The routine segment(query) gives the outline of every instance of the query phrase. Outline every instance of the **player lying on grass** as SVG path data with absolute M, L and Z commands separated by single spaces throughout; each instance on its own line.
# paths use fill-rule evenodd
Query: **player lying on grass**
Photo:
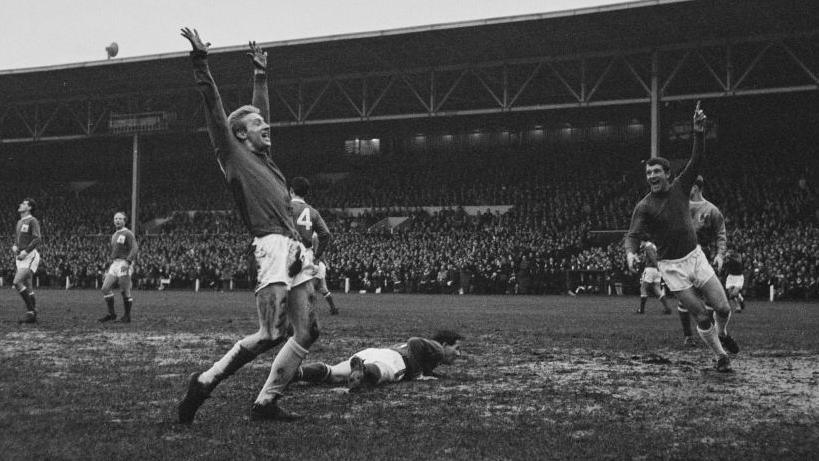
M 294 381 L 303 381 L 312 383 L 347 384 L 350 391 L 356 391 L 387 383 L 391 383 L 408 380 L 439 377 L 432 371 L 441 364 L 450 365 L 461 355 L 459 341 L 464 338 L 454 331 L 438 331 L 431 339 L 414 337 L 402 343 L 383 348 L 367 348 L 356 353 L 349 359 L 333 365 L 317 362 L 301 366 L 294 377 Z

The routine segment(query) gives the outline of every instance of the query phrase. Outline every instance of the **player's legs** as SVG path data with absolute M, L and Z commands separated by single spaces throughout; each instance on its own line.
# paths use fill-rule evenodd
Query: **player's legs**
M 13 284 L 24 302 L 26 311 L 31 312 L 36 312 L 36 304 L 33 291 L 33 273 L 29 267 L 18 267 L 14 277 Z
M 648 297 L 648 293 L 649 283 L 641 279 L 640 286 L 640 306 L 636 313 L 640 314 L 644 314 L 645 307 Z
M 98 319 L 98 321 L 103 322 L 112 321 L 116 319 L 114 297 L 113 289 L 118 280 L 116 276 L 110 273 L 106 273 L 103 282 L 101 290 L 107 308 L 108 314 Z
M 132 286 L 132 282 L 130 273 L 125 275 L 120 275 L 118 278 L 119 287 L 121 291 L 123 301 L 124 311 L 122 318 L 120 318 L 119 322 L 124 323 L 130 323 L 131 319 L 131 309 L 133 304 L 133 300 L 131 292 Z
M 727 331 L 727 325 L 730 319 L 731 309 L 725 292 L 718 278 L 713 275 L 705 284 L 700 287 L 700 290 L 705 299 L 706 303 L 714 309 L 714 322 L 720 339 L 724 347 L 730 352 L 735 354 L 740 350 Z
M 714 353 L 718 360 L 728 357 L 719 340 L 716 326 L 713 325 L 704 305 L 695 288 L 691 287 L 673 293 L 681 303 L 683 308 L 694 317 L 697 323 L 697 332 L 702 339 Z
M 274 360 L 268 377 L 255 402 L 255 406 L 266 406 L 274 402 L 283 395 L 285 389 L 296 373 L 302 361 L 306 356 L 310 347 L 319 336 L 319 328 L 314 309 L 315 295 L 315 285 L 311 279 L 291 288 L 287 300 L 287 317 L 293 328 L 294 335 L 284 344 Z
M 663 314 L 671 314 L 671 308 L 670 303 L 663 290 L 659 281 L 658 281 L 651 284 L 651 288 L 663 306 Z
M 269 350 L 282 342 L 287 334 L 286 300 L 287 296 L 287 287 L 285 283 L 269 285 L 257 291 L 256 298 L 259 328 L 256 332 L 241 339 L 217 362 L 200 376 L 199 381 L 211 388 L 230 376 L 247 363 L 260 354 Z
M 317 286 L 318 284 L 317 293 L 325 299 L 329 306 L 331 315 L 338 315 L 339 311 L 334 302 L 334 300 L 326 282 L 326 278 L 322 277 L 323 278 L 317 278 Z

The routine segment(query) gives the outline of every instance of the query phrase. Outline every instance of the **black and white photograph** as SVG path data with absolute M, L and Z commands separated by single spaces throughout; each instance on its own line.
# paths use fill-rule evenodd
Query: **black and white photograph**
M 808 0 L 568 0 L 447 1 L 49 0 L 4 3 L 0 52 L 0 454 L 2 460 L 809 460 L 819 455 L 819 2 Z

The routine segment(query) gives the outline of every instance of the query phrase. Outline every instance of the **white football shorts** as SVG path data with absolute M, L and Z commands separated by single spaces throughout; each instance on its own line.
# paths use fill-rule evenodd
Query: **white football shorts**
M 269 285 L 277 283 L 284 283 L 289 287 L 293 280 L 288 274 L 288 269 L 295 260 L 297 251 L 301 247 L 304 254 L 303 244 L 281 234 L 269 234 L 262 237 L 255 237 L 253 240 L 254 254 L 257 266 L 257 279 L 256 292 Z
M 131 276 L 133 273 L 133 265 L 128 263 L 125 259 L 115 259 L 109 268 L 106 274 L 117 277 L 127 276 Z
M 673 292 L 684 290 L 693 287 L 700 288 L 709 280 L 716 275 L 713 269 L 699 245 L 697 247 L 688 254 L 682 258 L 671 260 L 662 260 L 658 261 L 658 267 L 669 290 Z
M 39 252 L 35 249 L 28 253 L 24 259 L 20 260 L 15 258 L 16 265 L 17 271 L 24 270 L 31 270 L 32 274 L 36 272 L 39 266 L 40 260 L 40 256 Z

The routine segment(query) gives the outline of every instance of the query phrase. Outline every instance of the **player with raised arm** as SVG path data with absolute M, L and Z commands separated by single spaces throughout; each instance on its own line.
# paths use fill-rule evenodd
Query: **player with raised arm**
M 669 289 L 688 311 L 696 317 L 698 334 L 714 353 L 716 357 L 716 370 L 723 372 L 730 371 L 730 361 L 720 341 L 719 335 L 726 335 L 724 327 L 730 313 L 730 309 L 723 287 L 699 245 L 689 210 L 689 193 L 703 164 L 706 117 L 698 101 L 693 118 L 693 145 L 691 157 L 683 171 L 671 183 L 671 169 L 669 161 L 661 157 L 651 158 L 646 162 L 645 171 L 650 191 L 635 207 L 625 241 L 625 248 L 629 269 L 635 270 L 639 258 L 637 253 L 640 241 L 648 240 L 654 242 L 658 250 L 658 268 Z M 715 311 L 715 326 L 705 310 L 700 294 Z
M 119 320 L 120 323 L 130 323 L 133 299 L 131 294 L 133 266 L 138 250 L 138 245 L 132 231 L 125 227 L 126 217 L 125 212 L 116 212 L 113 219 L 115 230 L 110 242 L 111 248 L 110 257 L 112 261 L 104 278 L 101 290 L 108 310 L 108 314 L 98 319 L 99 322 L 107 322 L 116 320 L 113 289 L 114 285 L 118 285 L 122 294 L 124 314 Z
M 319 333 L 316 320 L 309 307 L 287 302 L 288 289 L 294 276 L 301 271 L 301 245 L 292 218 L 289 193 L 284 176 L 271 157 L 268 90 L 266 73 L 267 54 L 251 41 L 249 54 L 254 70 L 253 105 L 240 107 L 227 116 L 208 64 L 208 43 L 203 42 L 197 31 L 184 28 L 181 34 L 193 45 L 191 54 L 197 87 L 203 97 L 207 127 L 219 167 L 234 198 L 243 223 L 253 238 L 253 250 L 258 270 L 255 295 L 259 324 L 258 331 L 241 339 L 218 361 L 209 370 L 191 375 L 185 397 L 178 405 L 178 418 L 181 423 L 191 424 L 197 410 L 217 385 L 259 355 L 285 342 L 273 361 L 268 382 L 274 383 L 259 394 L 251 408 L 251 419 L 293 420 L 299 416 L 282 409 L 278 404 L 279 398 Z M 294 328 L 294 336 L 287 340 L 289 324 Z
M 438 378 L 433 369 L 443 364 L 448 365 L 453 363 L 461 354 L 459 341 L 464 337 L 453 331 L 443 330 L 438 332 L 431 338 L 413 337 L 402 343 L 383 348 L 368 348 L 354 354 L 350 359 L 331 365 L 321 362 L 311 363 L 301 367 L 293 381 L 304 381 L 312 383 L 341 384 L 346 383 L 351 391 L 361 390 L 379 385 L 417 379 L 431 379 Z
M 657 247 L 651 242 L 641 242 L 640 247 L 643 253 L 644 257 L 643 261 L 645 266 L 641 277 L 640 290 L 640 306 L 636 313 L 639 314 L 644 314 L 645 306 L 648 298 L 649 288 L 653 291 L 663 306 L 663 314 L 671 314 L 671 308 L 668 300 L 661 286 L 661 277 L 657 268 Z
M 15 236 L 15 242 L 11 249 L 16 261 L 16 271 L 13 283 L 24 302 L 26 311 L 18 323 L 37 323 L 36 299 L 33 289 L 33 278 L 39 266 L 40 258 L 38 247 L 42 241 L 41 227 L 38 220 L 31 214 L 37 205 L 33 198 L 24 198 L 18 207 L 19 219 L 16 225 Z

